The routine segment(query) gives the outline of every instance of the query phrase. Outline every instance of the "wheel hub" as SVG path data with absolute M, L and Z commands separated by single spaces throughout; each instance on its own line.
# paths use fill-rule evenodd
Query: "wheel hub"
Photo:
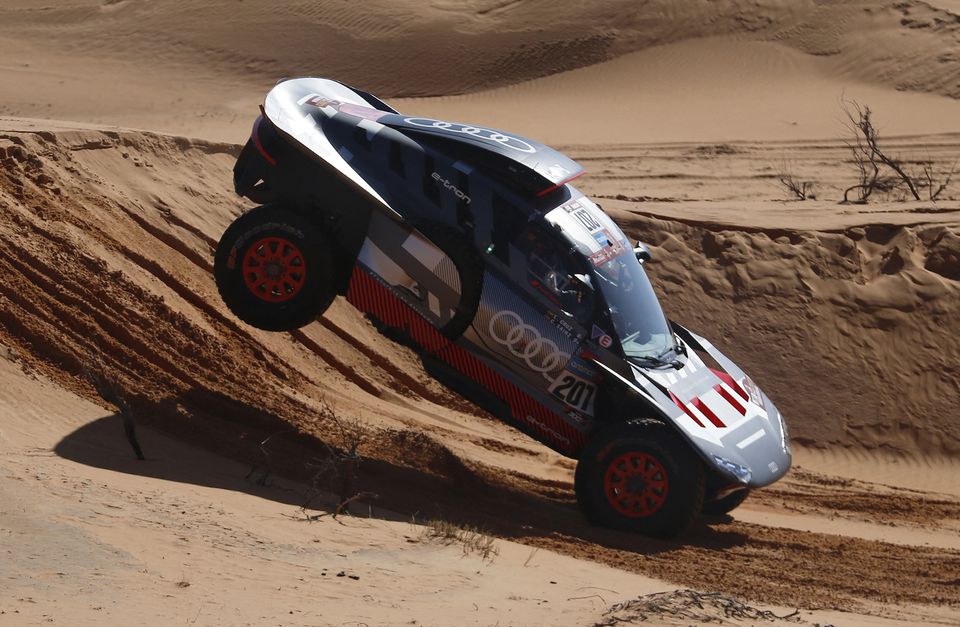
M 609 503 L 618 514 L 633 518 L 649 516 L 660 510 L 666 501 L 669 485 L 669 479 L 666 470 L 657 457 L 648 453 L 632 451 L 621 455 L 613 459 L 608 466 L 604 476 L 604 490 Z
M 297 296 L 304 286 L 306 277 L 306 264 L 302 252 L 293 242 L 282 237 L 266 237 L 254 243 L 245 253 L 242 266 L 245 285 L 259 299 L 274 303 L 285 302 Z

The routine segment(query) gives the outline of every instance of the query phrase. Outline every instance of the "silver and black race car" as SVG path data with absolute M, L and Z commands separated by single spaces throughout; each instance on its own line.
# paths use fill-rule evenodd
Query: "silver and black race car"
M 241 320 L 261 329 L 284 331 L 304 326 L 323 313 L 338 294 L 375 321 L 385 333 L 416 348 L 432 374 L 464 396 L 562 454 L 578 460 L 575 481 L 576 498 L 586 518 L 597 524 L 664 537 L 681 533 L 699 513 L 726 513 L 740 504 L 750 490 L 770 484 L 786 474 L 792 460 L 785 423 L 776 407 L 745 373 L 705 339 L 665 317 L 643 266 L 651 257 L 644 244 L 632 245 L 618 226 L 597 206 L 569 183 L 584 171 L 573 160 L 535 141 L 493 129 L 401 114 L 372 95 L 325 78 L 300 78 L 280 82 L 268 95 L 234 169 L 236 192 L 260 205 L 239 217 L 223 234 L 216 253 L 215 276 L 223 301 Z

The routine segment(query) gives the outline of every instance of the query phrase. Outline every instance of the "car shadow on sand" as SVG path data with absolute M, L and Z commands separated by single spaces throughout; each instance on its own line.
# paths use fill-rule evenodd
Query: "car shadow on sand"
M 276 424 L 268 428 L 218 419 L 216 429 L 206 428 L 177 401 L 156 406 L 164 421 L 151 420 L 138 424 L 136 435 L 146 459 L 139 460 L 125 437 L 125 419 L 117 413 L 85 424 L 62 439 L 53 449 L 58 456 L 81 464 L 131 475 L 240 492 L 291 506 L 290 516 L 314 515 L 334 512 L 338 499 L 330 492 L 317 493 L 310 483 L 310 469 L 328 450 L 318 439 L 301 434 L 275 416 Z M 540 545 L 545 541 L 561 545 L 596 545 L 623 552 L 649 556 L 692 546 L 716 550 L 747 543 L 748 538 L 742 533 L 724 528 L 722 517 L 700 522 L 678 539 L 662 540 L 595 527 L 585 522 L 576 507 L 571 486 L 552 485 L 542 491 L 518 487 L 508 473 L 493 477 L 488 469 L 479 471 L 456 458 L 434 467 L 409 467 L 378 459 L 364 458 L 359 468 L 357 490 L 369 496 L 352 504 L 352 514 L 406 522 L 441 519 L 460 525 L 468 525 L 506 539 Z M 265 462 L 260 442 L 271 436 L 272 459 Z M 170 407 L 176 406 L 180 419 L 171 421 Z M 302 510 L 308 499 L 310 508 Z

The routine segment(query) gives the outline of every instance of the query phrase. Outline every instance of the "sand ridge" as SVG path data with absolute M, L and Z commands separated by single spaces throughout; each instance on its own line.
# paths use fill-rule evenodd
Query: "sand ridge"
M 328 402 L 342 415 L 359 415 L 365 428 L 363 490 L 378 494 L 377 505 L 407 515 L 419 512 L 482 526 L 499 536 L 690 586 L 705 586 L 769 603 L 863 610 L 875 602 L 956 606 L 950 575 L 957 568 L 957 531 L 948 523 L 959 513 L 955 496 L 890 491 L 868 484 L 845 482 L 801 472 L 784 487 L 758 495 L 753 516 L 708 522 L 683 542 L 657 542 L 589 528 L 571 502 L 572 464 L 462 401 L 428 377 L 414 354 L 382 337 L 347 305 L 339 301 L 326 318 L 295 334 L 266 334 L 237 324 L 215 297 L 208 259 L 216 232 L 243 208 L 224 185 L 211 185 L 208 176 L 225 181 L 237 147 L 131 131 L 34 130 L 32 124 L 7 121 L 1 144 L 7 173 L 0 182 L 0 202 L 7 213 L 0 263 L 12 281 L 3 286 L 2 341 L 26 368 L 94 401 L 99 395 L 82 376 L 84 367 L 96 369 L 125 389 L 138 421 L 259 466 L 267 472 L 307 477 L 297 461 L 318 455 L 314 443 L 294 433 L 330 437 Z M 725 304 L 732 297 L 756 310 L 753 334 L 810 333 L 822 339 L 823 329 L 789 324 L 798 314 L 770 300 L 779 292 L 750 269 L 752 255 L 770 256 L 767 247 L 793 246 L 797 251 L 776 281 L 792 281 L 802 241 L 822 252 L 826 235 L 817 232 L 715 231 L 663 217 L 648 217 L 614 209 L 613 214 L 631 233 L 642 234 L 656 246 L 652 274 L 672 314 L 688 316 L 724 344 L 740 311 Z M 785 352 L 782 372 L 775 361 L 754 365 L 759 380 L 780 395 L 797 441 L 889 448 L 916 455 L 934 448 L 949 453 L 956 444 L 950 419 L 932 416 L 925 428 L 891 432 L 870 424 L 870 413 L 839 422 L 819 411 L 847 387 L 824 388 L 818 371 L 810 375 L 824 393 L 813 411 L 788 392 L 799 376 L 791 367 L 803 355 Z M 858 280 L 841 258 L 821 257 L 828 279 L 856 287 Z M 792 524 L 762 514 L 788 504 L 802 519 Z M 96 420 L 66 440 L 109 434 Z M 851 519 L 849 530 L 839 537 L 819 520 Z M 749 365 L 752 352 L 732 341 L 722 347 Z M 877 524 L 901 526 L 897 542 L 885 542 Z M 702 296 L 687 298 L 671 285 L 700 286 Z M 766 586 L 759 583 L 784 579 L 783 560 L 789 560 L 790 585 Z M 173 179 L 180 181 L 176 194 L 159 194 Z M 733 266 L 723 262 L 722 255 L 748 255 Z M 713 275 L 680 277 L 695 266 Z M 906 317 L 909 334 L 917 334 L 917 319 Z M 266 459 L 259 443 L 273 434 Z M 953 289 L 951 280 L 940 278 L 937 289 Z M 680 247 L 679 242 L 701 242 L 703 247 Z M 118 424 L 112 437 L 124 448 Z
M 799 624 L 955 624 L 960 613 L 960 499 L 958 473 L 960 206 L 954 186 L 935 203 L 879 196 L 865 206 L 837 204 L 855 174 L 845 146 L 841 98 L 854 98 L 873 107 L 885 145 L 911 168 L 948 169 L 960 154 L 960 6 L 951 0 L 740 1 L 587 3 L 501 0 L 229 2 L 225 0 L 79 0 L 66 5 L 33 0 L 8 0 L 0 9 L 0 399 L 0 579 L 0 621 L 263 623 L 419 622 L 426 624 L 597 624 L 613 604 L 655 592 L 711 591 L 786 615 L 800 607 Z M 335 77 L 388 99 L 402 111 L 504 128 L 555 144 L 588 168 L 578 183 L 633 236 L 651 244 L 655 258 L 648 270 L 668 314 L 712 339 L 777 399 L 797 444 L 795 468 L 784 481 L 754 495 L 731 516 L 704 520 L 683 540 L 663 542 L 595 529 L 582 521 L 571 494 L 574 464 L 489 416 L 431 378 L 416 354 L 386 338 L 340 299 L 322 319 L 293 334 L 269 334 L 244 326 L 224 309 L 211 278 L 212 252 L 223 229 L 250 204 L 232 195 L 231 167 L 264 95 L 279 77 L 305 74 Z M 336 497 L 310 484 L 327 444 L 341 446 L 342 426 L 333 417 L 355 418 L 362 433 L 360 491 L 352 517 L 303 519 L 332 512 Z M 502 551 L 492 563 L 422 539 L 420 522 L 433 517 L 485 529 Z M 132 411 L 147 459 L 138 463 L 125 440 L 117 394 Z M 785 169 L 814 184 L 816 200 L 792 202 L 778 180 Z

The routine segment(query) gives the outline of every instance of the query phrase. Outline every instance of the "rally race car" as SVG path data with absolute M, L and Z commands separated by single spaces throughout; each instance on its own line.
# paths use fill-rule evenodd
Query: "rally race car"
M 574 488 L 581 511 L 592 523 L 659 536 L 679 535 L 699 513 L 726 513 L 740 504 L 750 490 L 770 484 L 786 474 L 792 460 L 785 423 L 776 407 L 748 376 L 704 338 L 666 318 L 643 268 L 651 253 L 639 241 L 635 247 L 603 211 L 569 183 L 584 171 L 573 160 L 535 141 L 493 129 L 401 114 L 372 95 L 320 77 L 283 80 L 268 94 L 234 170 L 236 192 L 260 205 L 239 217 L 224 233 L 216 251 L 215 276 L 223 301 L 244 322 L 264 330 L 287 331 L 306 325 L 323 313 L 339 293 L 391 336 L 416 347 L 431 372 L 450 387 L 560 453 L 578 460 Z

